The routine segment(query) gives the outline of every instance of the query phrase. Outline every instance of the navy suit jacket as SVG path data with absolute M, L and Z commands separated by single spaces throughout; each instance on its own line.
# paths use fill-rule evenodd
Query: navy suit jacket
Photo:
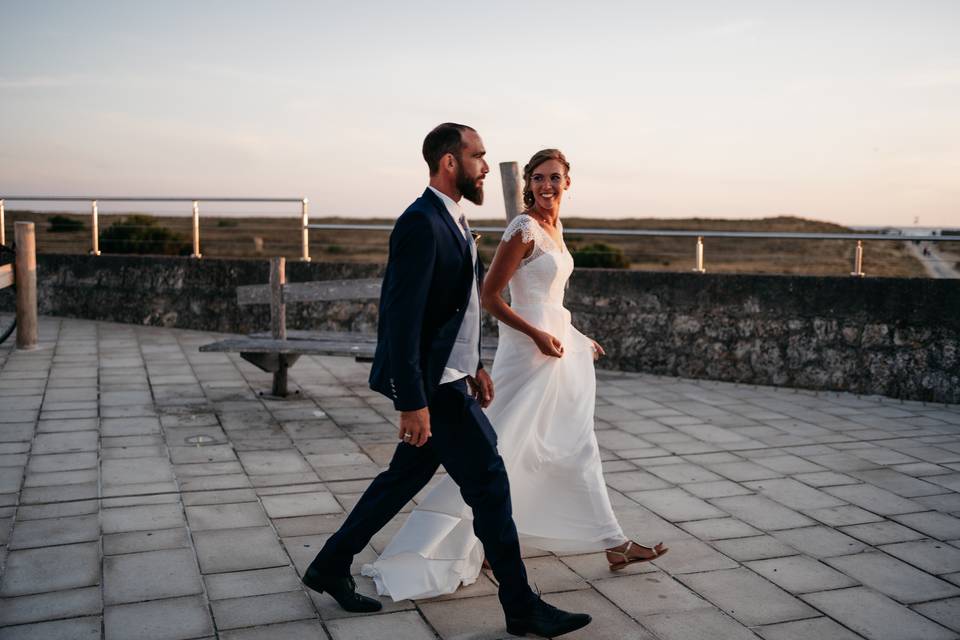
M 467 308 L 474 274 L 470 249 L 459 228 L 438 196 L 428 187 L 398 219 L 390 236 L 389 256 L 380 296 L 377 344 L 369 380 L 370 387 L 392 399 L 398 411 L 414 410 L 425 407 L 438 386 Z M 476 275 L 478 284 L 482 282 L 483 268 L 478 255 Z

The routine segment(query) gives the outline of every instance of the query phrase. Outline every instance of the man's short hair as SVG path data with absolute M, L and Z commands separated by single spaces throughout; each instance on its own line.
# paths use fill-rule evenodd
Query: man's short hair
M 463 130 L 476 131 L 470 126 L 448 122 L 438 125 L 425 137 L 422 150 L 423 156 L 429 168 L 430 175 L 434 175 L 439 171 L 440 161 L 445 154 L 451 153 L 459 160 L 461 151 L 463 147 L 462 134 Z

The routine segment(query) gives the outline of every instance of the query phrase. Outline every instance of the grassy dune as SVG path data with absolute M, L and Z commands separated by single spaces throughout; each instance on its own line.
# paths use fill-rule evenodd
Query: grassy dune
M 634 270 L 687 271 L 694 267 L 695 238 L 630 238 L 577 234 L 576 228 L 710 230 L 733 231 L 848 232 L 848 228 L 834 224 L 791 217 L 746 220 L 690 219 L 618 219 L 570 218 L 564 220 L 567 243 L 571 249 L 596 242 L 617 246 L 627 255 Z M 705 239 L 705 264 L 708 272 L 783 274 L 848 275 L 852 267 L 855 242 L 824 240 L 709 239 Z M 246 257 L 282 255 L 292 258 L 300 257 L 301 237 L 298 218 L 260 217 L 212 217 L 201 217 L 201 253 L 207 257 Z M 18 219 L 37 223 L 38 251 L 42 253 L 87 253 L 90 249 L 90 215 L 43 213 L 7 210 L 7 239 L 13 238 L 13 222 Z M 388 233 L 372 231 L 310 231 L 310 251 L 314 260 L 345 262 L 381 262 L 385 260 Z M 925 277 L 921 263 L 907 251 L 901 239 L 864 243 L 864 271 L 871 276 Z M 189 253 L 192 224 L 190 217 L 155 216 L 159 225 L 182 235 Z M 49 230 L 49 220 L 55 214 L 82 222 L 83 230 L 56 233 Z M 312 218 L 314 223 L 392 224 L 393 219 L 360 220 L 341 218 Z M 481 252 L 489 263 L 499 241 L 497 234 L 484 234 L 480 241 Z M 100 215 L 101 232 L 125 216 L 116 214 Z M 473 226 L 503 226 L 502 218 L 472 221 Z

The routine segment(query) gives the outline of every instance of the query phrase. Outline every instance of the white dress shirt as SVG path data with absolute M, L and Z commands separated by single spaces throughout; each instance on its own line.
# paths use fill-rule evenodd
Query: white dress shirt
M 474 242 L 472 243 L 473 275 L 471 292 L 464 318 L 464 323 L 458 333 L 455 349 L 459 346 L 465 346 L 467 341 L 463 339 L 466 335 L 479 337 L 480 309 L 478 285 L 476 275 L 476 266 L 477 254 Z M 444 193 L 430 186 L 429 188 L 437 195 L 444 204 L 448 213 L 467 242 L 471 243 L 472 239 L 467 235 L 467 231 L 460 223 L 460 219 L 463 214 L 460 205 Z M 456 368 L 445 367 L 439 384 L 445 384 L 476 374 L 476 365 L 474 371 L 466 372 Z M 471 344 L 469 348 L 476 350 L 476 364 L 479 365 L 479 353 L 478 342 L 472 338 L 467 338 Z M 476 318 L 477 327 L 464 328 L 468 318 Z

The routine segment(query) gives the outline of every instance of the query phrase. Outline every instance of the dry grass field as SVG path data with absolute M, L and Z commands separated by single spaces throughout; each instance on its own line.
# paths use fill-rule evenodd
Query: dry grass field
M 599 241 L 620 248 L 630 261 L 632 270 L 687 271 L 693 268 L 695 259 L 695 238 L 684 238 L 592 236 L 576 232 L 577 228 L 814 232 L 850 232 L 848 228 L 829 223 L 789 217 L 747 220 L 689 219 L 602 219 L 570 218 L 564 220 L 567 243 L 571 250 Z M 705 243 L 705 265 L 708 272 L 780 274 L 848 275 L 852 268 L 855 243 L 851 241 L 751 239 L 707 239 Z M 201 253 L 207 257 L 244 257 L 284 255 L 290 258 L 299 258 L 301 237 L 298 217 L 201 217 Z M 6 216 L 8 240 L 13 238 L 13 222 L 19 220 L 34 221 L 37 226 L 38 251 L 42 253 L 87 253 L 91 246 L 90 215 L 42 213 L 8 210 Z M 385 259 L 388 231 L 310 231 L 310 252 L 314 260 L 345 262 L 381 262 Z M 905 247 L 902 240 L 865 242 L 863 267 L 868 276 L 926 277 L 923 266 Z M 189 254 L 192 223 L 190 217 L 154 216 L 158 225 L 181 235 Z M 55 232 L 50 230 L 50 217 L 60 215 L 84 225 L 79 231 Z M 393 219 L 312 218 L 313 223 L 392 224 Z M 480 241 L 481 251 L 487 261 L 491 259 L 499 240 L 498 234 L 485 233 Z M 101 233 L 126 216 L 118 214 L 100 214 Z M 474 226 L 503 227 L 502 219 L 472 220 Z

